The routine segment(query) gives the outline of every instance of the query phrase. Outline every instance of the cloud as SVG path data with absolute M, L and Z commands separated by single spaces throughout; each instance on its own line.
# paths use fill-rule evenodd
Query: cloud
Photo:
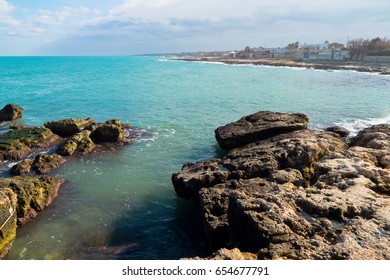
M 45 47 L 46 51 L 49 47 L 65 50 L 59 46 L 65 46 L 69 49 L 83 51 L 83 47 L 88 51 L 96 46 L 96 52 L 103 50 L 106 55 L 111 50 L 112 54 L 121 53 L 147 52 L 172 51 L 227 49 L 236 49 L 243 45 L 258 46 L 268 42 L 266 46 L 283 46 L 298 39 L 302 41 L 321 42 L 325 40 L 345 41 L 348 35 L 367 38 L 388 36 L 386 26 L 390 25 L 390 17 L 388 0 L 379 0 L 373 1 L 357 0 L 353 2 L 336 0 L 319 1 L 305 0 L 276 0 L 270 1 L 248 0 L 244 2 L 240 0 L 223 1 L 219 0 L 199 0 L 195 1 L 181 0 L 125 0 L 110 8 L 107 1 L 100 0 L 94 1 L 59 1 L 69 6 L 49 8 L 29 8 L 29 13 L 24 17 L 14 15 L 24 7 L 15 6 L 4 0 L 0 0 L 0 33 L 16 36 L 25 36 L 27 42 L 30 35 L 40 35 L 43 44 L 51 43 Z M 117 0 L 109 3 L 119 3 Z
M 83 7 L 63 7 L 59 9 L 55 10 L 39 10 L 38 15 L 32 17 L 31 20 L 35 23 L 46 25 L 59 25 L 63 24 L 67 21 L 71 21 L 73 19 L 82 18 L 89 15 L 98 13 L 96 12 L 98 11 Z

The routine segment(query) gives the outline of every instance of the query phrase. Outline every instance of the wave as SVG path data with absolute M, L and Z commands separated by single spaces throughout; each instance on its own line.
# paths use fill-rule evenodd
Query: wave
M 364 119 L 348 118 L 344 119 L 339 122 L 335 122 L 334 124 L 338 126 L 344 127 L 350 131 L 352 135 L 356 135 L 357 133 L 363 129 L 373 125 L 382 124 L 390 124 L 390 114 L 386 116 L 379 118 L 368 118 Z

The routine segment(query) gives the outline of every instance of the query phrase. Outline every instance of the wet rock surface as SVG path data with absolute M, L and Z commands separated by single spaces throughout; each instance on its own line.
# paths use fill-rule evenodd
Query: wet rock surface
M 202 162 L 185 164 L 181 171 L 172 175 L 172 181 L 178 195 L 198 201 L 201 208 L 206 230 L 212 249 L 216 251 L 221 248 L 237 248 L 241 251 L 253 253 L 260 259 L 390 259 L 390 177 L 389 166 L 390 144 L 390 125 L 376 125 L 361 131 L 358 135 L 350 139 L 336 132 L 316 131 L 306 129 L 278 134 L 265 139 L 261 137 L 246 145 L 232 150 L 223 158 Z

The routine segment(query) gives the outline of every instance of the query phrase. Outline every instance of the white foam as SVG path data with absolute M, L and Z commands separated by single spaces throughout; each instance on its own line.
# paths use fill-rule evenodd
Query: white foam
M 386 116 L 381 118 L 373 118 L 361 119 L 349 118 L 342 120 L 339 122 L 335 122 L 335 125 L 343 127 L 347 129 L 351 132 L 352 135 L 356 135 L 357 133 L 363 129 L 373 125 L 382 124 L 390 124 L 390 114 Z

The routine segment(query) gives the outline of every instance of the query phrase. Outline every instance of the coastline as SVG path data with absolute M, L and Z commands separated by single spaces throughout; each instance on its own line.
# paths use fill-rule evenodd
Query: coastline
M 390 75 L 390 65 L 384 64 L 375 64 L 358 61 L 307 61 L 309 62 L 301 61 L 296 61 L 289 59 L 280 59 L 270 58 L 266 59 L 248 58 L 230 58 L 206 56 L 185 56 L 181 57 L 176 57 L 177 60 L 193 62 L 203 62 L 220 63 L 234 65 L 255 65 L 264 66 L 287 67 L 291 67 L 311 69 L 331 71 L 336 70 L 342 70 L 372 73 L 376 73 L 382 75 Z

